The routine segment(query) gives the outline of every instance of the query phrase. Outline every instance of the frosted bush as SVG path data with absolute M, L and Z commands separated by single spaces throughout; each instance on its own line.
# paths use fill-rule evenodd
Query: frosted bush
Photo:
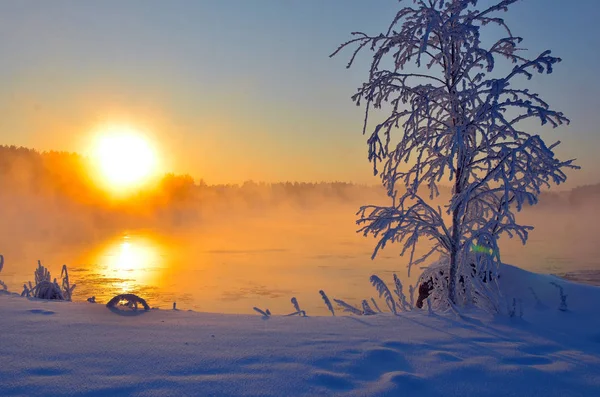
M 38 260 L 38 266 L 34 272 L 35 286 L 30 281 L 28 284 L 24 284 L 24 289 L 20 296 L 34 297 L 35 298 L 49 300 L 63 300 L 72 301 L 72 293 L 76 286 L 75 284 L 70 285 L 67 267 L 63 265 L 61 273 L 62 281 L 62 288 L 58 283 L 56 277 L 52 282 L 50 271 L 42 265 L 40 260 Z
M 491 312 L 503 312 L 501 304 L 503 300 L 498 283 L 499 275 L 496 268 L 492 267 L 494 271 L 488 269 L 484 255 L 473 253 L 466 258 L 465 262 L 471 264 L 467 266 L 461 266 L 458 275 L 458 282 L 456 290 L 456 300 L 459 304 L 479 307 Z M 418 283 L 423 287 L 428 287 L 429 291 L 426 297 L 430 303 L 433 310 L 446 311 L 455 308 L 455 304 L 449 298 L 449 274 L 450 262 L 448 256 L 442 256 L 439 260 L 428 266 L 419 277 Z M 416 306 L 422 306 L 422 296 L 420 296 Z

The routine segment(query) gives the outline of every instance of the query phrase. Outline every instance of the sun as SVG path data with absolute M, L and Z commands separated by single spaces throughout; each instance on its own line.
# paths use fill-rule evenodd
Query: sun
M 107 186 L 116 190 L 123 190 L 138 186 L 147 181 L 157 169 L 157 156 L 147 137 L 140 131 L 130 127 L 112 126 L 102 128 L 98 133 L 93 149 L 93 156 L 100 175 Z

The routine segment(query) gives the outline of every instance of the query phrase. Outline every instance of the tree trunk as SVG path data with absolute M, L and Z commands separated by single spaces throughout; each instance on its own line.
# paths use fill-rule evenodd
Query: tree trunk
M 452 127 L 454 128 L 457 139 L 462 140 L 464 139 L 460 132 L 460 124 L 462 120 L 462 114 L 460 114 L 460 109 L 458 95 L 456 91 L 456 78 L 454 65 L 459 63 L 458 55 L 460 52 L 458 43 L 452 40 L 451 43 L 451 57 L 447 65 L 450 77 L 446 82 L 451 102 L 451 109 Z M 453 304 L 457 304 L 456 287 L 459 250 L 461 238 L 459 224 L 459 216 L 461 204 L 459 203 L 452 212 L 452 228 L 449 277 L 448 283 L 449 287 L 449 299 Z M 458 196 L 462 192 L 463 184 L 463 144 L 459 143 L 457 152 L 456 165 L 455 184 L 453 193 L 454 197 Z
M 458 233 L 458 207 L 453 211 L 452 226 L 452 243 L 450 255 L 450 264 L 448 284 L 449 286 L 449 299 L 453 304 L 457 304 L 456 293 L 456 284 L 458 264 L 458 250 L 460 239 Z

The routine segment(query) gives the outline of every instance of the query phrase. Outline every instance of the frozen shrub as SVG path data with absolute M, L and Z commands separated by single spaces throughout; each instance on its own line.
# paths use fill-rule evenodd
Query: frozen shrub
M 458 271 L 458 283 L 455 290 L 455 299 L 463 306 L 475 306 L 486 310 L 490 312 L 499 313 L 502 307 L 498 281 L 499 275 L 496 271 L 492 271 L 493 265 L 486 263 L 491 259 L 482 254 L 471 253 L 464 260 L 472 265 L 460 267 Z M 428 266 L 418 279 L 419 295 L 416 306 L 422 309 L 425 299 L 430 299 L 433 310 L 443 311 L 456 309 L 455 303 L 450 300 L 449 286 L 450 262 L 448 256 L 441 256 L 439 260 Z
M 65 300 L 63 293 L 56 280 L 52 281 L 50 273 L 41 263 L 38 259 L 38 266 L 34 272 L 35 286 L 30 281 L 28 284 L 24 284 L 24 290 L 21 295 L 24 296 L 48 300 Z
M 28 284 L 24 284 L 24 289 L 21 296 L 33 297 L 35 298 L 49 300 L 63 300 L 72 301 L 72 293 L 76 285 L 70 285 L 67 267 L 64 264 L 61 272 L 62 282 L 62 289 L 57 280 L 51 281 L 51 275 L 47 268 L 44 267 L 38 259 L 38 266 L 34 272 L 35 286 L 30 281 Z
M 39 283 L 35 286 L 32 294 L 35 298 L 49 300 L 65 300 L 64 296 L 55 278 L 54 282 L 47 281 L 43 281 Z

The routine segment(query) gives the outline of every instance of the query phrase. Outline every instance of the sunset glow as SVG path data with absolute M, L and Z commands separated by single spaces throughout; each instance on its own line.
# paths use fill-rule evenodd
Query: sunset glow
M 113 190 L 122 191 L 143 184 L 157 169 L 157 156 L 151 145 L 142 133 L 128 127 L 110 127 L 100 131 L 93 149 L 93 156 L 103 183 Z

